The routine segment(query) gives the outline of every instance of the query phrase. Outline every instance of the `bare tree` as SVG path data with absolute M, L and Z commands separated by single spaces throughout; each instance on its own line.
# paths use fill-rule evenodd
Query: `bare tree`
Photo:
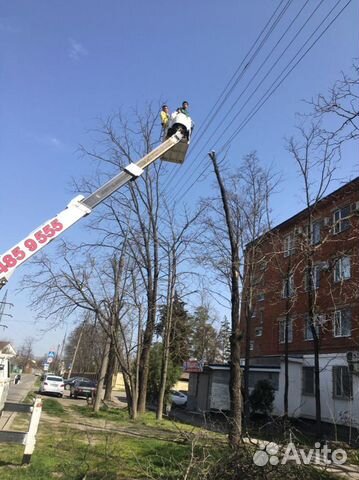
M 38 267 L 38 275 L 25 277 L 23 284 L 33 292 L 33 300 L 32 306 L 38 310 L 39 317 L 44 316 L 48 319 L 52 319 L 56 322 L 65 318 L 78 309 L 92 313 L 103 330 L 107 338 L 105 350 L 102 359 L 98 387 L 98 392 L 102 392 L 102 387 L 107 367 L 108 358 L 109 342 L 116 340 L 116 330 L 120 321 L 126 312 L 124 299 L 126 291 L 127 276 L 125 260 L 125 246 L 119 259 L 115 257 L 95 259 L 88 254 L 82 263 L 73 264 L 68 258 L 69 252 L 68 248 L 63 243 L 63 260 L 67 268 L 58 269 L 44 254 L 33 261 Z M 101 399 L 99 394 L 93 409 L 98 410 Z
M 329 91 L 328 95 L 319 94 L 309 102 L 313 109 L 313 113 L 314 117 L 323 121 L 327 125 L 324 130 L 325 138 L 332 144 L 339 145 L 348 140 L 357 140 L 359 137 L 359 67 L 357 59 L 352 68 L 353 74 L 349 75 L 342 73 L 342 77 L 333 86 Z
M 241 248 L 244 254 L 245 262 L 241 271 L 241 282 L 243 290 L 242 301 L 242 315 L 245 322 L 244 332 L 245 360 L 243 380 L 244 400 L 244 417 L 247 426 L 249 419 L 249 385 L 250 347 L 253 333 L 252 320 L 256 315 L 256 311 L 259 303 L 258 299 L 261 293 L 263 274 L 266 261 L 268 260 L 264 254 L 263 244 L 266 240 L 265 234 L 270 228 L 270 216 L 269 199 L 277 183 L 276 175 L 261 166 L 255 152 L 245 156 L 241 165 L 236 175 L 232 177 L 232 192 L 236 192 L 240 199 L 237 203 L 238 213 L 241 220 Z
M 270 227 L 269 197 L 276 184 L 275 175 L 268 170 L 262 168 L 255 152 L 245 156 L 238 170 L 226 177 L 225 185 L 228 207 L 233 226 L 232 230 L 238 250 L 239 261 L 238 284 L 240 289 L 243 293 L 241 305 L 241 318 L 243 322 L 240 329 L 244 348 L 245 363 L 243 384 L 245 419 L 248 420 L 249 410 L 249 372 L 250 352 L 253 318 L 258 304 L 257 299 L 263 274 L 263 265 L 266 260 L 262 251 L 262 244 L 265 240 L 264 234 Z M 201 239 L 200 247 L 202 252 L 198 257 L 200 262 L 217 272 L 216 279 L 219 284 L 223 284 L 231 291 L 231 258 L 232 253 L 224 211 L 217 199 L 210 199 L 207 205 L 207 213 L 204 220 L 207 230 L 206 234 Z M 220 301 L 225 300 L 222 293 L 220 293 Z
M 167 235 L 160 236 L 160 243 L 162 251 L 164 251 L 167 262 L 167 269 L 166 273 L 167 281 L 166 304 L 166 314 L 163 316 L 164 320 L 162 327 L 163 331 L 162 335 L 163 339 L 163 352 L 161 372 L 160 388 L 156 415 L 158 420 L 162 419 L 163 409 L 167 385 L 167 373 L 170 356 L 171 340 L 173 337 L 173 309 L 174 305 L 176 288 L 178 285 L 178 279 L 180 274 L 179 267 L 186 259 L 185 255 L 195 236 L 198 236 L 198 227 L 196 233 L 190 230 L 200 214 L 200 209 L 192 215 L 186 215 L 184 221 L 179 221 L 174 210 L 167 207 L 166 212 Z
M 17 362 L 18 366 L 22 368 L 24 370 L 28 367 L 29 363 L 33 358 L 33 352 L 34 338 L 30 336 L 29 336 L 24 339 L 24 340 L 17 353 Z
M 233 448 L 238 448 L 241 441 L 242 427 L 242 406 L 241 383 L 240 352 L 240 340 L 241 336 L 240 327 L 240 260 L 239 256 L 240 252 L 240 243 L 238 234 L 233 219 L 228 199 L 228 194 L 221 176 L 217 161 L 215 152 L 211 152 L 210 155 L 220 191 L 225 217 L 225 222 L 227 230 L 227 235 L 230 245 L 230 275 L 229 279 L 231 294 L 231 323 L 232 329 L 230 341 L 231 345 L 230 368 L 230 410 L 231 414 L 229 438 L 230 444 Z
M 313 230 L 318 204 L 325 195 L 333 179 L 333 175 L 336 168 L 337 156 L 337 149 L 332 146 L 330 136 L 324 141 L 325 136 L 318 124 L 311 124 L 307 129 L 302 126 L 298 127 L 300 138 L 299 142 L 292 137 L 288 142 L 288 149 L 297 164 L 303 184 L 304 201 L 306 209 L 304 235 L 300 238 L 302 244 L 298 245 L 301 250 L 301 255 L 298 261 L 304 265 L 304 270 L 307 280 L 307 298 L 308 320 L 313 338 L 314 368 L 314 374 L 317 435 L 320 439 L 322 430 L 321 417 L 320 367 L 319 363 L 320 343 L 317 320 L 318 313 L 317 308 L 316 289 L 314 288 L 315 276 L 314 266 L 315 254 L 318 246 L 313 240 Z
M 118 192 L 109 199 L 103 207 L 105 214 L 102 212 L 94 226 L 102 237 L 102 244 L 111 248 L 123 238 L 126 232 L 128 243 L 128 254 L 136 264 L 136 268 L 146 294 L 146 308 L 141 310 L 146 314 L 146 321 L 142 324 L 143 332 L 141 337 L 139 379 L 138 406 L 138 413 L 145 412 L 150 350 L 155 328 L 159 290 L 160 267 L 159 256 L 159 214 L 161 205 L 160 196 L 160 180 L 163 167 L 161 163 L 146 170 L 143 176 L 135 182 L 131 182 L 126 188 Z M 131 123 L 120 113 L 108 119 L 98 131 L 101 137 L 98 145 L 101 150 L 95 149 L 90 151 L 83 148 L 84 153 L 99 161 L 101 165 L 112 166 L 116 169 L 136 160 L 153 149 L 157 116 L 158 110 L 154 111 L 150 105 L 145 113 L 135 112 L 135 118 Z

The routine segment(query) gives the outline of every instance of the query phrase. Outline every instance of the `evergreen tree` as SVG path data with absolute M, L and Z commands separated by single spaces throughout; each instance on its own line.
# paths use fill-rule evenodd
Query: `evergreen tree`
M 175 292 L 172 317 L 172 330 L 170 340 L 170 355 L 173 365 L 183 366 L 181 365 L 191 357 L 191 343 L 193 332 L 193 318 L 187 311 L 185 307 L 186 304 L 180 298 L 177 292 Z M 157 327 L 157 334 L 161 337 L 167 309 L 166 305 L 160 306 L 160 321 Z
M 192 356 L 198 360 L 202 360 L 208 363 L 213 363 L 217 360 L 218 354 L 218 350 L 217 333 L 216 329 L 212 326 L 208 307 L 203 305 L 197 307 L 194 314 L 193 323 L 192 354 Z
M 148 387 L 148 393 L 149 397 L 152 402 L 157 403 L 160 388 L 163 347 L 162 343 L 156 343 L 151 347 L 150 356 L 150 363 Z M 165 397 L 167 398 L 170 390 L 173 385 L 177 382 L 180 377 L 182 370 L 180 366 L 174 364 L 171 358 L 170 359 L 168 367 L 166 387 Z
M 225 363 L 229 362 L 230 358 L 230 343 L 231 329 L 229 321 L 226 315 L 221 323 L 220 331 L 219 329 L 218 337 L 219 358 L 221 362 Z

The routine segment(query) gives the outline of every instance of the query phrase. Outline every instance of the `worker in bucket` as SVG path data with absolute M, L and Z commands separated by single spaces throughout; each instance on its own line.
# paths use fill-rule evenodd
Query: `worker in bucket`
M 179 111 L 187 116 L 190 116 L 188 111 L 189 103 L 187 101 L 183 101 L 182 104 L 182 105 L 179 109 Z
M 161 122 L 163 134 L 163 137 L 166 137 L 170 119 L 169 107 L 165 104 L 162 107 L 160 114 L 161 118 Z

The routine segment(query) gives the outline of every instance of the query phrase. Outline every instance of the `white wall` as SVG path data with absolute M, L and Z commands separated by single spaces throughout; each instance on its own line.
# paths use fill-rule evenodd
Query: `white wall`
M 301 416 L 301 410 L 302 378 L 302 361 L 289 361 L 289 379 L 288 402 L 288 413 L 290 417 L 297 417 Z M 275 393 L 275 398 L 273 406 L 273 415 L 283 415 L 284 409 L 284 392 L 285 380 L 284 363 L 282 361 L 279 378 L 279 389 Z
M 320 381 L 322 420 L 328 422 L 343 425 L 359 426 L 359 378 L 356 374 L 352 376 L 353 384 L 353 398 L 349 400 L 334 398 L 333 393 L 333 366 L 348 366 L 345 352 L 338 354 L 324 354 L 320 355 Z M 315 396 L 302 396 L 301 416 L 308 418 L 315 418 Z M 305 355 L 304 358 L 303 366 L 314 366 L 314 355 Z

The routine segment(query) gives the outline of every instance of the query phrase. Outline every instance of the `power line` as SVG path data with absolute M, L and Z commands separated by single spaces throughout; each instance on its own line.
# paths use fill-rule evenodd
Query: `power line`
M 353 0 L 349 0 L 344 6 L 306 50 L 280 81 L 278 83 L 268 95 L 267 94 L 269 90 L 298 55 L 303 48 L 337 6 L 341 0 L 337 2 L 317 28 L 315 32 L 313 32 L 309 38 L 285 68 L 272 84 L 271 86 L 257 103 L 250 113 L 222 147 L 221 146 L 220 152 L 226 149 L 234 139 L 253 117 L 263 106 L 275 92 L 283 82 L 297 66 L 315 45 Z M 187 188 L 182 194 L 182 197 L 184 197 L 211 165 L 207 164 L 200 174 L 196 178 Z M 173 200 L 176 200 L 181 191 L 174 195 Z M 268 96 L 262 101 L 261 101 L 266 95 Z
M 253 97 L 263 83 L 268 77 L 272 71 L 299 35 L 322 4 L 324 0 L 321 0 L 319 4 L 312 11 L 300 28 L 294 35 L 292 39 L 280 54 L 277 59 L 251 93 L 240 110 L 232 117 L 229 123 L 225 126 L 220 135 L 212 144 L 209 150 L 212 150 L 219 141 L 225 134 L 233 123 L 233 122 L 243 109 Z M 306 2 L 296 15 L 295 17 L 282 35 L 255 73 L 247 84 L 245 88 L 241 93 L 232 106 L 229 111 L 232 111 L 234 107 L 238 102 L 248 87 L 253 81 L 267 60 L 271 55 L 299 16 L 308 2 Z M 198 161 L 193 174 L 199 169 L 206 159 L 206 154 L 199 163 Z M 205 145 L 201 150 L 202 152 Z
M 225 87 L 212 108 L 205 118 L 201 125 L 195 138 L 195 142 L 192 143 L 191 148 L 192 152 L 203 137 L 203 134 L 199 135 L 200 130 L 204 130 L 205 133 L 214 120 L 217 115 L 241 79 L 245 74 L 247 70 L 270 36 L 292 2 L 292 0 L 288 0 L 274 21 L 272 25 L 270 25 L 277 12 L 285 0 L 282 0 L 262 29 L 256 39 Z M 165 190 L 178 174 L 178 168 L 172 176 L 168 178 L 163 188 Z M 270 24 L 268 31 L 253 54 L 248 60 L 248 58 L 265 31 Z M 233 85 L 230 88 L 230 84 L 234 81 Z M 195 161 L 199 154 L 198 154 L 193 161 Z M 241 71 L 237 77 L 237 75 L 240 70 Z M 243 70 L 241 69 L 244 64 Z

